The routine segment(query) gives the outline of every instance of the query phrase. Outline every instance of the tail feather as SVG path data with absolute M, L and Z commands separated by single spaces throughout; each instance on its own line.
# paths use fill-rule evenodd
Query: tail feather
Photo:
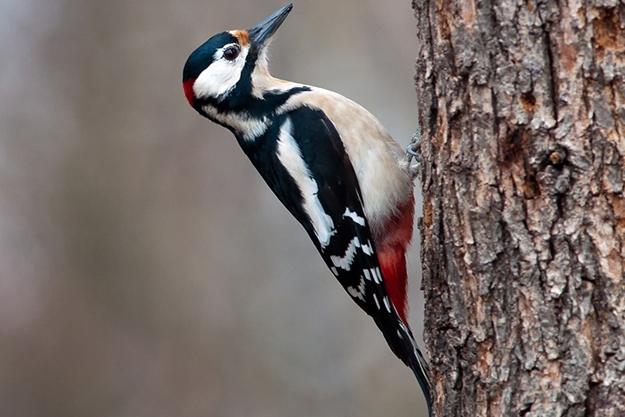
M 398 314 L 394 314 L 390 316 L 374 317 L 376 323 L 382 332 L 393 353 L 410 368 L 411 368 L 420 386 L 426 401 L 428 408 L 429 415 L 431 416 L 431 411 L 430 378 L 429 367 L 426 360 L 418 347 L 416 342 L 409 327 L 400 319 Z
M 408 366 L 412 369 L 424 395 L 430 417 L 432 412 L 430 389 L 430 376 L 428 364 L 418 347 L 410 329 L 407 324 L 407 282 L 406 251 L 412 237 L 414 212 L 414 195 L 398 206 L 397 212 L 386 221 L 381 229 L 383 232 L 373 233 L 379 262 L 387 293 L 393 304 L 393 314 L 374 316 L 374 320 L 382 332 L 393 353 Z
M 408 335 L 413 347 L 413 355 L 410 356 L 410 363 L 408 366 L 412 369 L 424 395 L 428 409 L 428 413 L 431 417 L 432 411 L 431 397 L 430 390 L 430 377 L 429 366 L 425 358 L 416 343 L 409 329 L 408 330 Z

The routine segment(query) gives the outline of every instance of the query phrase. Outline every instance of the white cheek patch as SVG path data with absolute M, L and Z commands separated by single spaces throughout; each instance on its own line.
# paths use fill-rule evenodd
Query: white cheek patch
M 317 238 L 321 246 L 324 248 L 329 244 L 331 238 L 335 233 L 333 220 L 325 211 L 317 195 L 318 191 L 318 185 L 308 168 L 303 158 L 299 147 L 292 135 L 292 124 L 290 119 L 287 119 L 281 127 L 277 146 L 278 158 L 293 179 L 300 190 L 303 200 L 303 206 L 310 219 Z
M 239 81 L 245 64 L 247 55 L 249 51 L 249 47 L 244 47 L 237 58 L 233 61 L 226 60 L 223 56 L 225 49 L 234 46 L 231 44 L 223 47 L 216 51 L 214 55 L 214 60 L 212 64 L 202 72 L 196 80 L 193 87 L 196 98 L 218 98 L 223 96 L 233 89 Z

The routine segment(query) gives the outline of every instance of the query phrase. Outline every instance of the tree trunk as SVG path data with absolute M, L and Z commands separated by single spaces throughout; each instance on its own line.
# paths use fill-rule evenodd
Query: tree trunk
M 625 142 L 625 4 L 616 0 L 528 0 L 415 0 L 418 35 L 416 79 L 422 135 L 422 165 L 420 176 L 424 198 L 424 214 L 420 222 L 426 303 L 425 338 L 431 362 L 435 416 L 625 416 L 625 199 L 623 193 Z

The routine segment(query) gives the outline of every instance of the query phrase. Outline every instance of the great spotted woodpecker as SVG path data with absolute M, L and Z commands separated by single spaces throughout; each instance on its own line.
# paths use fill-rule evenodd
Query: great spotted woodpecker
M 327 265 L 350 296 L 376 323 L 394 353 L 414 371 L 430 409 L 430 399 L 427 364 L 417 346 L 407 322 L 407 278 L 405 253 L 412 237 L 414 208 L 412 172 L 402 150 L 376 118 L 358 104 L 332 91 L 273 78 L 268 72 L 267 45 L 292 8 L 290 3 L 251 29 L 223 32 L 213 36 L 190 55 L 183 69 L 183 85 L 187 100 L 197 112 L 231 131 L 246 154 L 278 198 L 303 226 Z

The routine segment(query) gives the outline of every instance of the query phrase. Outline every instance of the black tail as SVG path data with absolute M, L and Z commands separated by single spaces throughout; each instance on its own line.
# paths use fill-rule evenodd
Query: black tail
M 373 317 L 382 332 L 393 353 L 409 367 L 412 369 L 424 395 L 427 404 L 429 417 L 432 413 L 432 409 L 429 383 L 430 377 L 428 364 L 418 347 L 410 329 L 396 314 L 389 316 Z M 393 315 L 395 318 L 394 322 L 391 322 Z

